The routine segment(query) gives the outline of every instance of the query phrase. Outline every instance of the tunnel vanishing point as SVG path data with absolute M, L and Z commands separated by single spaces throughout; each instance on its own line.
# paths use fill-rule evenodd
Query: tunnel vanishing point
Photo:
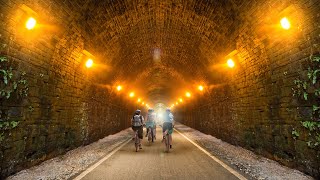
M 302 171 L 316 178 L 320 176 L 320 2 L 316 0 L 134 0 L 74 0 L 70 1 L 54 0 L 0 0 L 0 177 L 4 178 L 18 171 L 35 165 L 80 146 L 85 145 L 129 127 L 131 114 L 138 108 L 145 112 L 149 106 L 159 111 L 171 106 L 177 121 L 230 143 L 243 147 L 288 166 Z

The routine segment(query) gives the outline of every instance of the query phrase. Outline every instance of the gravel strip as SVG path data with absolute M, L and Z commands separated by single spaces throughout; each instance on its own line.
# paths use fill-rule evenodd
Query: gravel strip
M 18 173 L 7 178 L 9 180 L 22 180 L 20 179 L 29 180 L 53 180 L 68 179 L 80 173 L 86 169 L 91 165 L 99 160 L 114 149 L 127 140 L 132 136 L 132 129 L 126 129 L 116 134 L 108 136 L 93 143 L 70 151 L 65 154 L 52 159 L 46 161 L 40 164 L 29 169 L 23 170 Z
M 236 168 L 244 174 L 250 179 L 267 180 L 291 180 L 295 179 L 304 180 L 309 180 L 313 179 L 313 178 L 297 170 L 291 169 L 285 166 L 281 165 L 277 162 L 255 154 L 253 152 L 238 146 L 235 146 L 225 142 L 210 135 L 207 135 L 182 124 L 176 124 L 175 128 L 191 139 L 211 153 L 228 164 Z

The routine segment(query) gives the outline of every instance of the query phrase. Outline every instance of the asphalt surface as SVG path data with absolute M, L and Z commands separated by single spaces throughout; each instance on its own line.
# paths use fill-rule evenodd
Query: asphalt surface
M 187 180 L 191 179 L 204 180 L 228 180 L 239 179 L 219 164 L 177 132 L 174 132 L 173 137 L 173 147 L 169 153 L 165 152 L 165 145 L 161 141 L 162 132 L 158 126 L 157 131 L 158 139 L 153 143 L 147 142 L 147 138 L 144 137 L 142 144 L 143 149 L 135 153 L 134 141 L 131 141 L 125 145 L 102 163 L 81 179 L 84 180 L 97 180 L 108 179 L 112 180 L 141 179 L 154 179 L 158 180 L 165 179 L 176 179 Z

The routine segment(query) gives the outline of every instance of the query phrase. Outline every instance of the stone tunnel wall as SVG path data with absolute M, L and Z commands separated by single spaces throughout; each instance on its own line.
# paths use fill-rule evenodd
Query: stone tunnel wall
M 45 0 L 41 1 L 12 1 L 0 0 L 0 57 L 7 57 L 8 62 L 1 62 L 1 70 L 13 68 L 13 77 L 6 86 L 1 75 L 1 91 L 13 91 L 8 99 L 5 95 L 0 95 L 0 179 L 20 170 L 40 163 L 45 160 L 56 156 L 76 147 L 87 144 L 105 136 L 116 132 L 128 127 L 128 109 L 131 109 L 130 105 L 124 103 L 124 99 L 119 98 L 110 87 L 100 85 L 94 82 L 99 80 L 99 76 L 93 71 L 83 68 L 88 55 L 83 52 L 90 42 L 86 41 L 80 27 L 76 21 L 77 15 L 76 10 L 81 6 L 75 1 L 66 1 L 59 3 Z M 39 14 L 35 16 L 40 24 L 34 31 L 28 31 L 23 27 L 26 19 L 30 14 L 35 15 L 23 3 Z M 13 83 L 20 80 L 26 80 L 26 86 L 23 81 L 18 86 L 15 91 Z M 28 89 L 27 96 L 19 95 L 19 91 Z M 24 77 L 21 72 L 25 72 Z
M 236 54 L 231 57 L 236 61 L 237 67 L 231 72 L 227 70 L 223 72 L 225 77 L 220 83 L 209 87 L 207 92 L 191 101 L 178 112 L 178 119 L 185 124 L 234 144 L 245 147 L 257 153 L 276 160 L 288 166 L 297 168 L 316 177 L 320 177 L 320 159 L 319 149 L 307 147 L 308 138 L 305 128 L 300 125 L 302 120 L 299 116 L 299 106 L 306 106 L 298 103 L 293 95 L 294 80 L 305 72 L 310 55 L 316 55 L 320 53 L 320 26 L 319 22 L 320 12 L 320 5 L 318 1 L 300 1 L 293 4 L 288 1 L 254 1 L 256 2 L 241 5 L 242 12 L 240 26 L 237 31 L 238 35 L 235 40 Z M 293 28 L 287 32 L 277 27 L 278 19 L 284 16 L 290 17 Z M 294 129 L 301 133 L 297 140 L 293 134 Z

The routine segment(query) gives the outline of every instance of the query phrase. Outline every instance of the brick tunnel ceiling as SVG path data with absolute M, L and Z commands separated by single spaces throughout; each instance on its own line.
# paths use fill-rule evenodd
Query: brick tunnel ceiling
M 91 49 L 96 54 L 100 54 L 100 61 L 112 67 L 111 77 L 113 81 L 130 83 L 137 87 L 148 97 L 151 103 L 160 103 L 158 102 L 170 103 L 170 98 L 174 98 L 177 91 L 190 86 L 194 82 L 205 82 L 212 81 L 212 73 L 208 69 L 209 65 L 217 63 L 219 55 L 231 50 L 232 37 L 238 24 L 236 6 L 241 1 L 211 0 L 196 1 L 191 0 L 187 1 L 158 0 L 142 1 L 102 1 L 92 0 L 84 4 L 81 11 L 81 16 L 79 24 L 82 24 L 88 39 L 95 44 Z

